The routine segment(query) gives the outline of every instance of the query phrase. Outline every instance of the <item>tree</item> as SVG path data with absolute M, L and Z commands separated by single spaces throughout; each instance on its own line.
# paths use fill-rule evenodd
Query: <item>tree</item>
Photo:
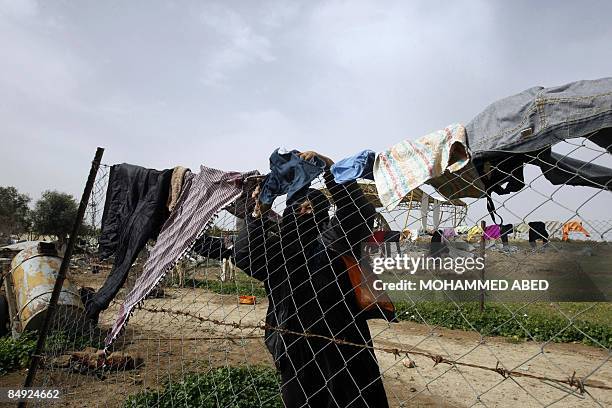
M 56 235 L 60 244 L 63 244 L 67 236 L 71 230 L 77 214 L 78 206 L 76 201 L 71 195 L 55 191 L 45 191 L 42 195 L 41 199 L 37 201 L 33 213 L 34 230 L 39 234 L 44 235 Z
M 17 234 L 29 232 L 30 228 L 30 210 L 28 206 L 31 199 L 28 195 L 19 193 L 15 187 L 9 186 L 7 187 L 0 187 L 0 235 L 5 235 L 9 236 L 13 234 Z

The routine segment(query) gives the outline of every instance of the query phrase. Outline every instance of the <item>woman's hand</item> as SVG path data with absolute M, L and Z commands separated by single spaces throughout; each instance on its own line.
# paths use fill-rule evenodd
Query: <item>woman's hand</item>
M 333 160 L 314 151 L 306 151 L 305 152 L 301 152 L 298 156 L 303 159 L 305 160 L 309 160 L 315 157 L 317 157 L 324 161 L 326 165 L 326 167 L 330 167 L 334 164 Z

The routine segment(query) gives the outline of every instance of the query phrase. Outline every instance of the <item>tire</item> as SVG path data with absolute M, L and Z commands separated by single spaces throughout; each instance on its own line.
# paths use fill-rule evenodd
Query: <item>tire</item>
M 0 297 L 0 337 L 5 336 L 10 333 L 10 329 L 9 324 L 10 319 L 8 305 L 5 295 L 1 294 Z

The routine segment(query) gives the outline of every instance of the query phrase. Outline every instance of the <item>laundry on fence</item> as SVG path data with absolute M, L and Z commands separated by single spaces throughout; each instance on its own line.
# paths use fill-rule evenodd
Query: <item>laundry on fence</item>
M 582 222 L 574 220 L 568 222 L 564 224 L 562 228 L 563 234 L 562 240 L 565 241 L 569 240 L 569 233 L 572 232 L 578 232 L 583 233 L 586 237 L 590 237 L 590 235 L 588 231 L 583 227 Z
M 454 229 L 457 234 L 464 234 L 468 232 L 471 228 L 470 226 L 466 225 L 460 225 L 454 228 Z
M 489 225 L 485 227 L 483 233 L 485 240 L 495 240 L 501 237 L 501 232 L 500 225 L 494 224 L 493 225 Z
M 530 229 L 529 224 L 525 222 L 520 222 L 522 223 L 517 224 L 514 226 L 514 230 L 515 236 L 518 234 L 526 234 L 528 233 Z
M 457 231 L 456 233 L 455 228 L 449 227 L 443 229 L 443 236 L 448 239 L 452 238 L 456 236 L 457 236 Z
M 467 240 L 470 241 L 475 237 L 483 234 L 483 229 L 478 225 L 477 225 L 470 228 L 467 233 Z
M 467 142 L 474 166 L 477 170 L 484 185 L 488 203 L 487 207 L 495 223 L 497 215 L 491 193 L 502 195 L 517 192 L 524 188 L 524 164 L 532 164 L 540 168 L 545 178 L 554 185 L 586 186 L 607 190 L 612 189 L 612 169 L 577 159 L 551 151 L 554 145 L 567 139 L 583 137 L 605 149 L 608 153 L 612 152 L 612 78 L 603 78 L 596 80 L 583 80 L 552 88 L 534 87 L 512 96 L 494 102 L 466 125 Z
M 190 172 L 190 169 L 180 166 L 176 166 L 173 170 L 171 179 L 170 190 L 168 197 L 167 206 L 169 212 L 172 212 L 177 202 L 183 187 L 185 175 Z
M 508 229 L 496 210 L 491 194 L 503 195 L 525 189 L 524 164 L 534 164 L 540 168 L 545 178 L 553 184 L 593 187 L 608 190 L 612 187 L 612 169 L 586 162 L 551 151 L 555 143 L 571 138 L 584 137 L 611 153 L 612 149 L 612 77 L 590 81 L 579 81 L 552 88 L 535 87 L 493 103 L 466 125 L 454 124 L 413 141 L 405 140 L 378 154 L 365 150 L 341 161 L 333 167 L 335 182 L 350 184 L 357 178 L 369 178 L 373 156 L 372 174 L 380 203 L 390 211 L 409 193 L 426 182 L 447 198 L 486 197 L 488 210 L 494 222 L 484 232 L 478 225 L 467 230 L 467 240 L 483 234 L 486 239 L 501 238 L 505 244 L 510 231 L 529 234 L 529 242 L 546 241 L 561 228 L 558 222 L 546 224 L 542 222 L 519 223 Z M 181 167 L 160 171 L 122 164 L 112 167 L 100 240 L 100 254 L 104 257 L 115 256 L 115 262 L 106 282 L 87 305 L 88 315 L 93 318 L 106 308 L 125 280 L 131 264 L 149 239 L 155 238 L 164 224 L 136 289 L 128 296 L 110 338 L 114 337 L 133 308 L 199 236 L 215 213 L 233 202 L 238 203 L 227 209 L 243 221 L 254 204 L 250 197 L 256 183 L 249 184 L 245 178 L 259 173 L 228 173 L 203 167 L 197 176 Z M 276 149 L 270 157 L 270 170 L 261 183 L 260 202 L 271 205 L 277 197 L 286 193 L 288 206 L 308 193 L 311 183 L 325 171 L 325 162 L 316 155 L 308 161 L 299 157 L 299 152 Z M 432 230 L 427 223 L 431 197 L 423 193 L 421 203 L 421 229 L 444 235 L 451 232 L 438 231 L 441 223 L 441 201 L 434 199 L 432 209 Z M 564 241 L 571 231 L 589 234 L 579 222 L 570 222 L 562 226 Z M 278 225 L 279 215 L 269 210 L 267 217 Z M 137 180 L 135 189 L 127 186 Z
M 142 273 L 138 278 L 134 287 L 127 296 L 119 311 L 118 315 L 111 331 L 104 342 L 108 346 L 120 332 L 135 307 L 158 283 L 183 255 L 187 250 L 191 249 L 195 242 L 206 229 L 217 212 L 235 200 L 242 194 L 243 180 L 256 172 L 243 173 L 223 171 L 201 166 L 198 174 L 191 173 L 184 191 L 181 195 L 174 211 L 170 214 L 161 231 L 145 265 Z
M 582 80 L 555 87 L 546 88 L 540 87 L 533 87 L 518 94 L 501 99 L 491 104 L 466 125 L 467 143 L 473 159 L 487 158 L 502 153 L 529 153 L 539 151 L 566 139 L 593 136 L 590 140 L 609 151 L 612 144 L 610 136 L 612 131 L 612 77 L 593 80 Z
M 86 306 L 87 316 L 96 322 L 100 312 L 106 309 L 126 281 L 131 266 L 149 239 L 155 239 L 168 215 L 167 200 L 172 173 L 171 169 L 161 171 L 128 164 L 119 164 L 111 167 L 102 219 L 99 249 L 102 258 L 114 256 L 113 267 L 102 286 L 89 300 Z
M 533 244 L 538 240 L 542 240 L 546 244 L 548 241 L 549 236 L 544 223 L 540 221 L 537 221 L 528 223 L 529 227 L 529 242 Z
M 469 164 L 470 158 L 466 143 L 465 128 L 460 124 L 453 124 L 442 130 L 433 132 L 414 141 L 405 140 L 378 154 L 374 164 L 374 176 L 380 200 L 384 206 L 391 210 L 395 207 L 406 194 L 425 183 L 435 178 L 444 177 L 448 173 L 458 172 Z M 444 181 L 438 180 L 438 186 L 444 185 Z
M 500 233 L 501 241 L 505 247 L 508 243 L 508 237 L 513 231 L 513 224 L 502 224 L 504 225 L 500 225 Z
M 560 235 L 562 231 L 563 223 L 559 221 L 544 221 L 546 229 L 549 234 L 549 237 L 553 237 L 556 235 Z
M 272 204 L 275 198 L 286 193 L 288 204 L 305 192 L 313 180 L 317 178 L 323 171 L 325 167 L 325 163 L 317 156 L 309 160 L 302 159 L 298 156 L 299 152 L 296 150 L 285 152 L 280 149 L 276 149 L 271 155 L 269 160 L 270 164 L 270 172 L 263 181 L 261 188 L 260 201 L 265 204 Z
M 373 171 L 373 167 L 376 154 L 373 150 L 364 150 L 356 154 L 335 163 L 331 166 L 331 172 L 336 183 L 344 183 L 362 178 L 365 179 L 374 180 Z

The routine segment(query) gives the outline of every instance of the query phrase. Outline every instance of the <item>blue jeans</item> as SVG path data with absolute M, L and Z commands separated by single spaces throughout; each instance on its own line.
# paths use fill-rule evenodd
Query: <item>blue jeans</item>
M 537 151 L 569 138 L 585 137 L 597 132 L 609 132 L 612 127 L 612 78 L 603 78 L 596 80 L 583 80 L 552 88 L 534 87 L 512 96 L 500 100 L 490 105 L 466 126 L 468 145 L 473 158 L 482 158 L 503 152 L 510 153 L 524 153 Z M 599 135 L 592 140 L 609 151 L 611 132 L 606 137 Z
M 579 81 L 552 88 L 535 87 L 493 103 L 466 125 L 468 146 L 475 166 L 479 171 L 487 193 L 506 194 L 520 190 L 523 186 L 523 164 L 530 163 L 539 166 L 547 180 L 556 186 L 562 184 L 593 187 L 608 190 L 612 189 L 612 169 L 551 152 L 551 146 L 566 139 L 584 137 L 612 153 L 612 77 L 603 79 Z M 490 163 L 493 170 L 488 172 L 483 171 L 485 162 Z M 508 181 L 506 188 L 500 186 Z

